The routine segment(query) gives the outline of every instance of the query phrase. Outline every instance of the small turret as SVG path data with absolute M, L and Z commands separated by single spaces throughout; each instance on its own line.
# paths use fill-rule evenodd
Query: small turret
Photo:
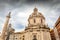
M 38 12 L 38 9 L 36 8 L 34 8 L 34 12 Z
M 10 23 L 8 28 L 10 33 L 14 33 L 15 29 L 13 29 L 11 24 Z

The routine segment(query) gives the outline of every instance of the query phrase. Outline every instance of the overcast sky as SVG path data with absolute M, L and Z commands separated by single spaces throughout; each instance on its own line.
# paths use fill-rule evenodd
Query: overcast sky
M 11 23 L 13 28 L 17 31 L 23 31 L 21 30 L 25 29 L 26 25 L 27 27 L 28 22 L 29 21 L 27 21 L 30 14 L 32 14 L 33 10 L 35 7 L 35 5 L 38 9 L 40 13 L 41 12 L 44 16 L 46 18 L 46 22 L 50 28 L 53 28 L 56 21 L 60 15 L 60 0 L 35 0 L 37 1 L 33 0 L 0 0 L 0 33 L 2 31 L 3 25 L 5 21 L 6 16 L 11 10 L 11 16 L 10 23 Z

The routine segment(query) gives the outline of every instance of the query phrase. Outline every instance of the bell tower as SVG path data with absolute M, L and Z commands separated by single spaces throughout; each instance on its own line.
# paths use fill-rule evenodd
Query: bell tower
M 10 13 L 6 16 L 6 20 L 3 27 L 2 34 L 1 36 L 2 40 L 6 40 L 7 33 L 8 23 L 9 25 L 9 20 L 11 16 L 10 17 L 11 12 L 8 12 Z

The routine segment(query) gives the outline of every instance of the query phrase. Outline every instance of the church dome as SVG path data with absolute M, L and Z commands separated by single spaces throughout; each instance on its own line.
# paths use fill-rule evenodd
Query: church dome
M 44 20 L 45 18 L 42 13 L 38 12 L 38 10 L 39 9 L 35 8 L 34 7 L 33 12 L 29 17 L 29 18 L 36 17 L 42 17 Z
M 29 26 L 34 25 L 45 25 L 45 18 L 42 13 L 38 12 L 38 10 L 39 9 L 35 8 L 33 9 L 33 13 L 29 16 L 28 23 Z

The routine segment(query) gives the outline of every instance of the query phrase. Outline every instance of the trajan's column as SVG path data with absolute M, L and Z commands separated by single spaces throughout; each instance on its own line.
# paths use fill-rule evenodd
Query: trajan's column
M 8 12 L 10 13 L 6 16 L 6 20 L 3 26 L 2 34 L 1 35 L 1 39 L 4 40 L 6 39 L 7 33 L 7 29 L 9 22 L 11 12 Z

